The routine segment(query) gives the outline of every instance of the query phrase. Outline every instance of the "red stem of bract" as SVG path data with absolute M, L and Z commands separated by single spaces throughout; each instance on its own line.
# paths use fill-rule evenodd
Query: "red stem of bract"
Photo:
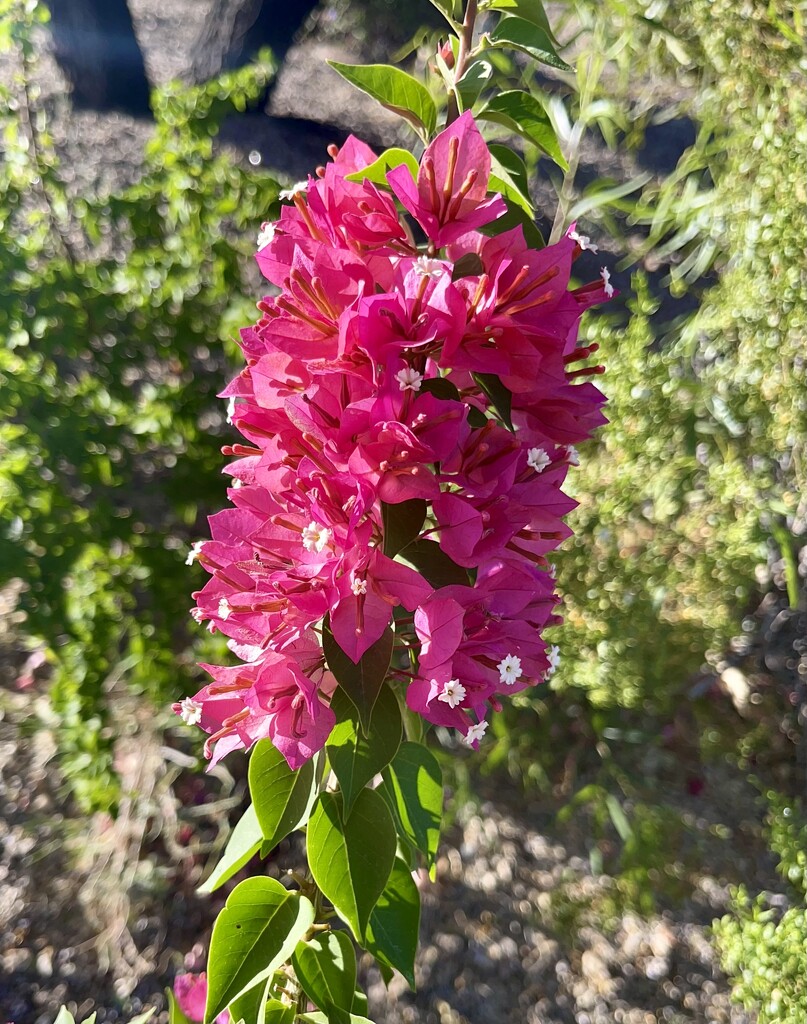
M 468 0 L 464 17 L 458 54 L 454 72 L 454 81 L 458 82 L 466 70 L 469 55 L 473 46 L 473 38 L 475 23 L 478 11 L 478 0 Z M 456 95 L 452 92 L 449 96 L 446 124 L 446 127 L 459 117 L 459 109 Z

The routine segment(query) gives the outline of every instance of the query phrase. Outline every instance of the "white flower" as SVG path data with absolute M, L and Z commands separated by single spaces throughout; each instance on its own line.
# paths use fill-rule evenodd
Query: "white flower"
M 567 233 L 567 237 L 571 239 L 577 243 L 581 250 L 587 250 L 597 254 L 598 251 L 598 246 L 590 241 L 589 236 L 578 234 L 577 230 L 571 229 Z
M 308 181 L 304 180 L 296 183 L 288 189 L 281 190 L 279 193 L 279 200 L 292 200 L 299 193 L 306 193 L 308 186 Z
M 614 295 L 614 289 L 610 282 L 611 273 L 607 267 L 602 267 L 600 273 L 603 283 L 604 290 L 607 297 L 610 298 Z
M 329 542 L 331 535 L 331 530 L 320 525 L 313 521 L 302 530 L 302 542 L 305 549 L 311 551 L 321 552 Z
M 416 392 L 420 390 L 424 376 L 412 368 L 408 367 L 397 372 L 395 378 L 399 383 L 400 391 L 411 390 Z
M 565 450 L 569 464 L 573 466 L 579 466 L 580 464 L 578 450 L 572 445 L 566 445 Z
M 187 696 L 181 701 L 179 714 L 183 721 L 188 725 L 198 725 L 201 720 L 203 708 L 202 704 Z
M 194 607 L 190 612 L 192 618 L 200 625 L 204 618 L 204 612 L 199 607 Z
M 235 396 L 231 396 L 228 401 L 227 408 L 226 423 L 229 425 L 233 425 L 233 418 L 237 404 L 237 400 Z
M 552 676 L 560 664 L 560 651 L 558 645 L 552 645 L 547 653 L 549 668 L 544 673 L 544 678 L 547 679 Z
M 535 447 L 530 449 L 528 453 L 528 465 L 538 474 L 542 473 L 545 468 L 550 465 L 551 461 L 550 457 L 544 449 L 539 447 Z
M 265 222 L 262 226 L 257 239 L 257 247 L 259 251 L 272 242 L 275 234 L 275 226 L 274 222 Z
M 232 482 L 232 488 L 237 489 L 243 486 L 243 481 L 239 478 L 234 478 Z
M 204 541 L 196 541 L 192 546 L 186 558 L 185 563 L 188 566 L 193 564 L 199 557 L 204 546 Z
M 471 726 L 463 739 L 464 745 L 471 746 L 476 742 L 480 741 L 484 736 L 489 724 L 485 719 L 477 724 Z
M 417 274 L 421 276 L 433 279 L 439 279 L 442 275 L 444 268 L 442 264 L 437 260 L 432 259 L 424 255 L 420 255 L 417 259 L 414 269 Z
M 439 694 L 438 699 L 453 708 L 462 703 L 466 695 L 466 688 L 460 683 L 458 679 L 449 679 L 443 686 L 443 691 Z
M 367 594 L 367 581 L 364 579 L 357 578 L 352 579 L 351 588 L 354 595 L 358 596 Z
M 226 621 L 232 612 L 232 609 L 226 597 L 220 599 L 218 607 L 218 615 L 221 619 Z
M 517 656 L 507 655 L 497 666 L 500 676 L 500 681 L 510 686 L 514 685 L 520 677 L 522 672 L 522 668 L 520 660 Z

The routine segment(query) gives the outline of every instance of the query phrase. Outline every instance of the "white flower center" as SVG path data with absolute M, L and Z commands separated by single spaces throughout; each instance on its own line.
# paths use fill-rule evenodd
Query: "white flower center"
M 552 645 L 547 653 L 549 668 L 544 673 L 544 678 L 547 679 L 552 676 L 558 667 L 560 662 L 560 651 L 558 645 Z
M 351 587 L 353 594 L 357 596 L 364 595 L 367 593 L 367 581 L 364 579 L 357 578 L 352 579 Z
M 452 709 L 463 702 L 466 695 L 466 688 L 460 683 L 458 679 L 451 679 L 443 685 L 443 689 L 437 699 L 448 704 Z
M 471 746 L 476 742 L 480 741 L 484 736 L 489 724 L 486 720 L 480 722 L 471 726 L 463 739 L 464 745 Z
M 261 250 L 272 242 L 275 234 L 275 224 L 272 222 L 267 222 L 262 225 L 262 227 L 257 239 L 257 247 L 259 251 Z
M 573 466 L 580 466 L 579 454 L 576 448 L 572 445 L 566 445 L 565 449 L 569 464 Z
M 279 200 L 292 200 L 297 194 L 306 192 L 308 187 L 308 180 L 297 182 L 288 189 L 281 190 L 279 193 Z
M 420 390 L 422 382 L 425 377 L 413 368 L 408 367 L 397 372 L 394 378 L 399 382 L 400 391 L 411 390 L 416 392 Z
M 444 268 L 440 262 L 421 254 L 417 259 L 416 264 L 414 268 L 416 273 L 421 276 L 433 279 L 439 279 L 442 275 Z
M 603 283 L 604 290 L 607 297 L 610 298 L 614 295 L 614 289 L 610 282 L 611 275 L 609 269 L 606 267 L 602 267 L 600 273 Z
M 201 720 L 203 708 L 202 704 L 189 697 L 185 697 L 180 704 L 180 716 L 185 723 L 191 726 L 199 724 Z
M 520 660 L 517 656 L 507 655 L 497 666 L 500 676 L 500 681 L 509 686 L 515 685 L 522 673 L 522 668 Z
M 204 612 L 198 607 L 194 607 L 190 612 L 192 618 L 200 625 L 204 618 Z
M 192 546 L 186 558 L 185 563 L 187 565 L 192 565 L 199 557 L 204 546 L 204 541 L 196 541 Z
M 528 455 L 528 465 L 538 474 L 542 473 L 545 468 L 550 465 L 551 460 L 545 449 L 538 447 L 529 449 Z
M 232 609 L 227 598 L 225 597 L 220 599 L 218 607 L 218 616 L 223 620 L 227 620 L 231 613 Z
M 237 404 L 237 400 L 235 396 L 231 396 L 228 401 L 227 408 L 226 423 L 229 425 L 233 425 L 233 418 Z
M 577 243 L 581 250 L 587 250 L 597 254 L 598 251 L 598 246 L 590 241 L 589 236 L 580 234 L 575 230 L 570 230 L 567 234 L 568 237 Z
M 331 530 L 320 525 L 313 521 L 302 530 L 302 542 L 305 549 L 311 551 L 321 552 L 329 542 L 331 535 Z

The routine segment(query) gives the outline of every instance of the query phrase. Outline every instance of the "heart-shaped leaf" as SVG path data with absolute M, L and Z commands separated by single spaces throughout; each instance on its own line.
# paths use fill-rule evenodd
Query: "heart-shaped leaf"
M 407 838 L 425 855 L 430 866 L 434 863 L 439 841 L 443 807 L 442 771 L 434 755 L 422 743 L 404 742 L 400 747 L 394 759 L 384 773 L 385 781 L 394 797 L 396 812 Z
M 350 83 L 379 102 L 386 108 L 404 118 L 418 130 L 430 136 L 436 128 L 437 112 L 435 104 L 428 90 L 417 79 L 398 68 L 390 65 L 350 65 L 328 60 L 329 65 Z
M 368 180 L 380 186 L 389 188 L 386 176 L 387 172 L 401 165 L 407 166 L 412 174 L 413 179 L 417 179 L 418 169 L 418 163 L 413 154 L 401 148 L 394 147 L 386 150 L 372 163 L 360 170 L 346 176 L 346 180 L 354 182 L 360 182 L 364 180 Z
M 389 764 L 399 749 L 403 730 L 398 701 L 390 688 L 384 684 L 374 707 L 369 730 L 366 735 L 360 730 L 355 707 L 339 687 L 334 694 L 331 705 L 338 719 L 327 741 L 326 748 L 330 764 L 338 779 L 344 800 L 344 813 L 348 817 L 358 795 L 370 780 Z
M 306 822 L 313 802 L 315 769 L 313 760 L 307 762 L 295 771 L 291 769 L 282 754 L 267 740 L 260 740 L 256 746 L 250 758 L 248 777 L 250 790 L 257 819 L 260 825 L 264 841 L 261 848 L 262 854 L 266 854 L 292 831 Z
M 393 504 L 382 502 L 382 512 L 384 532 L 384 554 L 391 558 L 407 545 L 418 537 L 423 526 L 427 510 L 427 504 L 423 499 L 416 498 Z M 456 387 L 447 380 L 440 378 L 433 378 L 422 382 L 421 390 L 437 394 L 435 387 L 443 383 L 453 390 L 459 398 Z M 428 388 L 422 385 L 433 385 Z M 442 394 L 437 397 L 447 397 Z
M 400 858 L 396 857 L 389 881 L 371 914 L 363 945 L 380 963 L 399 970 L 414 989 L 414 962 L 418 942 L 420 918 L 420 895 L 407 864 Z
M 323 649 L 329 669 L 333 673 L 339 684 L 356 708 L 364 731 L 368 731 L 374 706 L 390 665 L 394 636 L 391 629 L 387 628 L 381 638 L 368 649 L 357 664 L 343 651 L 333 636 L 326 618 L 323 627 Z
M 227 1006 L 250 988 L 264 980 L 287 960 L 314 920 L 314 907 L 306 897 L 287 890 L 276 880 L 266 877 L 254 877 L 241 882 L 229 896 L 214 925 L 208 961 L 208 990 L 204 1024 L 211 1024 Z
M 437 541 L 422 539 L 410 544 L 400 552 L 399 559 L 412 566 L 436 589 L 451 585 L 468 585 L 468 575 L 466 570 L 456 564 L 440 547 Z
M 325 1011 L 340 1010 L 348 1013 L 352 1010 L 356 983 L 356 958 L 353 943 L 345 932 L 328 931 L 298 944 L 292 958 L 295 974 L 303 989 L 316 1006 Z
M 341 917 L 351 928 L 358 942 L 366 929 L 370 914 L 384 889 L 392 869 L 397 842 L 395 829 L 391 814 L 382 797 L 372 790 L 363 789 L 357 798 L 349 819 L 344 819 L 341 793 L 322 793 L 315 806 L 307 830 L 308 861 L 315 881 Z

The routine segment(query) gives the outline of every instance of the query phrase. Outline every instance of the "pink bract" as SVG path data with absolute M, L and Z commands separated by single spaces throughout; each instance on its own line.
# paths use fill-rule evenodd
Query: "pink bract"
M 231 423 L 243 439 L 228 446 L 231 506 L 210 518 L 211 537 L 191 552 L 211 577 L 197 593 L 193 617 L 226 637 L 238 665 L 205 667 L 213 680 L 174 706 L 177 713 L 209 734 L 205 747 L 212 764 L 229 751 L 269 738 L 295 769 L 323 747 L 336 720 L 329 703 L 337 683 L 323 656 L 321 634 L 326 623 L 347 659 L 356 664 L 393 623 L 399 648 L 390 671 L 395 686 L 407 686 L 407 706 L 432 723 L 456 729 L 474 747 L 502 696 L 542 682 L 557 662 L 540 633 L 558 620 L 553 575 L 545 556 L 571 532 L 562 519 L 576 504 L 560 490 L 579 444 L 603 422 L 601 393 L 586 378 L 602 368 L 571 369 L 597 348 L 577 345 L 582 312 L 613 294 L 607 276 L 572 290 L 569 281 L 582 244 L 576 232 L 541 250 L 529 249 L 520 228 L 492 235 L 506 207 L 500 196 L 488 194 L 491 155 L 470 113 L 464 113 L 424 150 L 416 180 L 405 164 L 387 173 L 390 189 L 346 178 L 376 159 L 368 146 L 351 137 L 328 166 L 282 206 L 277 222 L 264 226 L 256 262 L 276 293 L 259 301 L 257 322 L 240 332 L 245 367 L 225 390 Z M 423 524 L 398 553 L 387 533 L 401 518 L 420 514 Z M 426 236 L 425 252 L 413 239 Z

